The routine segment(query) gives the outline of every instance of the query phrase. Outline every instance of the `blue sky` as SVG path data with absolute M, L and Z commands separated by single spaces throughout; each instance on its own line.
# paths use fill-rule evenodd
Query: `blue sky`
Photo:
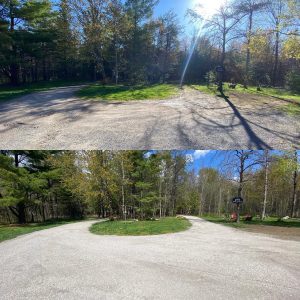
M 188 170 L 193 170 L 197 173 L 198 173 L 200 169 L 209 167 L 210 168 L 217 168 L 220 164 L 223 158 L 223 153 L 222 151 L 208 150 L 189 150 L 191 151 L 187 151 L 187 156 L 190 156 L 193 162 L 189 165 Z
M 162 15 L 164 14 L 170 10 L 173 10 L 178 16 L 181 22 L 182 21 L 183 23 L 185 15 L 188 8 L 192 8 L 193 6 L 193 0 L 160 0 L 160 1 L 157 7 L 156 6 L 155 15 L 158 16 Z
M 189 150 L 191 151 L 187 151 L 187 155 L 191 157 L 193 162 L 188 166 L 188 170 L 193 171 L 196 173 L 198 173 L 200 169 L 207 168 L 220 168 L 222 162 L 226 156 L 229 152 L 228 151 L 206 150 Z M 280 155 L 282 152 L 278 150 L 273 150 L 270 154 L 275 154 Z M 298 151 L 299 162 L 300 160 L 300 151 Z
M 182 151 L 182 154 L 186 156 L 188 162 L 187 167 L 187 171 L 192 171 L 196 174 L 199 174 L 199 171 L 204 168 L 214 168 L 220 170 L 220 168 L 224 170 L 224 161 L 228 160 L 234 154 L 234 150 L 230 151 L 210 150 L 189 150 L 185 151 Z M 279 150 L 272 150 L 270 154 L 273 155 L 281 155 L 284 153 Z M 149 156 L 153 153 L 158 151 L 149 151 L 145 156 Z M 256 165 L 253 170 L 257 170 L 261 165 Z M 300 163 L 300 149 L 298 152 L 298 159 Z M 260 152 L 262 155 L 262 151 L 257 151 Z M 223 169 L 222 167 L 223 164 Z

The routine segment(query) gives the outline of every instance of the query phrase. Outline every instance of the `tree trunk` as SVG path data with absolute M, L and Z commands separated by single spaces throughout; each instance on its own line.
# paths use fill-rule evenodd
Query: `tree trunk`
M 268 181 L 269 163 L 269 150 L 265 150 L 265 177 L 264 194 L 264 199 L 262 213 L 262 217 L 261 215 L 262 220 L 264 220 L 266 216 L 266 209 L 268 193 Z
M 41 208 L 41 213 L 43 222 L 47 221 L 46 220 L 45 211 L 44 203 L 43 201 Z
M 15 61 L 17 61 L 17 49 L 15 43 L 13 43 L 12 48 L 12 58 L 13 56 L 12 62 L 10 65 L 10 79 L 12 84 L 14 85 L 18 85 L 19 81 L 19 64 Z M 10 1 L 10 31 L 13 36 L 15 29 L 15 28 L 14 5 L 12 1 Z
M 159 181 L 159 215 L 161 219 L 162 216 L 162 180 L 160 176 Z
M 244 180 L 244 175 L 245 163 L 243 155 L 240 159 L 240 167 L 239 182 L 238 193 L 238 197 L 242 197 L 243 186 Z M 240 221 L 240 206 L 238 203 L 237 208 L 237 223 L 241 222 Z
M 115 82 L 117 86 L 119 82 L 119 71 L 118 56 L 118 49 L 116 44 L 115 47 Z
M 223 35 L 222 48 L 221 62 L 221 66 L 224 67 L 226 55 L 226 34 L 224 31 Z
M 244 87 L 247 88 L 248 88 L 249 82 L 249 75 L 250 65 L 251 57 L 250 46 L 252 38 L 253 19 L 253 11 L 251 11 L 249 17 L 249 26 L 247 42 L 247 48 L 246 65 L 246 75 Z
M 280 40 L 279 25 L 280 25 L 278 20 L 276 23 L 276 32 L 275 49 L 275 58 L 273 74 L 273 78 L 272 82 L 273 86 L 276 86 L 277 84 L 278 73 L 279 59 L 279 48 Z
M 19 224 L 23 224 L 26 223 L 25 205 L 23 201 L 22 201 L 18 203 L 16 207 L 18 214 L 17 213 L 18 222 Z
M 122 182 L 121 186 L 122 192 L 122 211 L 124 220 L 126 220 L 126 215 L 127 213 L 125 203 L 125 196 L 124 185 L 125 177 L 124 166 L 123 159 L 121 159 L 121 163 L 122 175 Z
M 219 195 L 218 210 L 218 216 L 221 216 L 221 210 L 222 196 L 222 188 L 220 188 Z
M 201 192 L 199 202 L 199 215 L 201 216 L 203 214 L 203 210 L 205 201 L 204 190 L 204 182 L 202 182 L 201 188 Z
M 298 172 L 298 155 L 296 150 L 295 153 L 295 157 L 294 155 L 295 163 L 295 170 L 293 176 L 293 190 L 292 203 L 291 214 L 291 218 L 295 217 L 295 213 L 297 202 L 297 190 Z
M 10 209 L 6 208 L 7 220 L 8 218 L 9 224 L 13 223 L 11 221 L 9 210 Z

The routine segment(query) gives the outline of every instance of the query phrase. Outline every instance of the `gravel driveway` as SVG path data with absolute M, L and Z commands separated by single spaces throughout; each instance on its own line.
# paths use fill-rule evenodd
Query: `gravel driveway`
M 89 233 L 88 228 L 93 222 L 80 222 L 33 233 L 0 243 L 0 291 L 1 299 L 162 299 L 299 299 L 300 291 L 300 242 L 276 239 L 262 235 L 249 233 L 207 222 L 195 217 L 188 217 L 194 225 L 186 232 L 156 236 L 134 237 L 100 236 Z
M 224 150 L 241 148 L 246 149 L 259 149 L 266 148 L 281 149 L 300 148 L 300 118 L 288 115 L 277 107 L 280 101 L 268 98 L 259 103 L 250 97 L 244 100 L 232 99 L 226 100 L 189 89 L 182 91 L 181 95 L 173 99 L 124 102 L 99 102 L 75 99 L 74 92 L 81 87 L 54 88 L 48 91 L 31 94 L 15 100 L 0 103 L 0 149 L 67 149 L 71 150 L 94 149 L 122 150 L 177 149 L 215 149 Z

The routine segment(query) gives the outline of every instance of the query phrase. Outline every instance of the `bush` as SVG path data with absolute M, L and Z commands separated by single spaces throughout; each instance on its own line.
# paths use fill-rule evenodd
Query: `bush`
M 207 84 L 207 86 L 211 86 L 211 85 L 215 84 L 217 79 L 216 78 L 216 73 L 213 71 L 211 71 L 207 73 L 205 77 Z
M 300 93 L 300 71 L 295 70 L 291 70 L 286 76 L 286 84 L 288 89 L 294 92 Z

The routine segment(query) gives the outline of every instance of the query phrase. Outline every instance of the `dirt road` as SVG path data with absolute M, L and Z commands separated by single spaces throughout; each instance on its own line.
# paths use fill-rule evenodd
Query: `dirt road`
M 249 99 L 225 99 L 207 95 L 191 89 L 186 89 L 176 98 L 165 100 L 158 100 L 123 102 L 100 102 L 77 99 L 73 93 L 81 87 L 67 87 L 54 89 L 25 96 L 15 100 L 0 103 L 0 149 L 67 149 L 71 150 L 92 149 L 126 150 L 139 149 L 224 149 L 224 150 L 241 148 L 246 149 L 259 149 L 266 148 L 281 149 L 300 148 L 300 118 L 288 115 L 280 110 L 278 106 L 280 101 L 269 98 L 259 102 Z

